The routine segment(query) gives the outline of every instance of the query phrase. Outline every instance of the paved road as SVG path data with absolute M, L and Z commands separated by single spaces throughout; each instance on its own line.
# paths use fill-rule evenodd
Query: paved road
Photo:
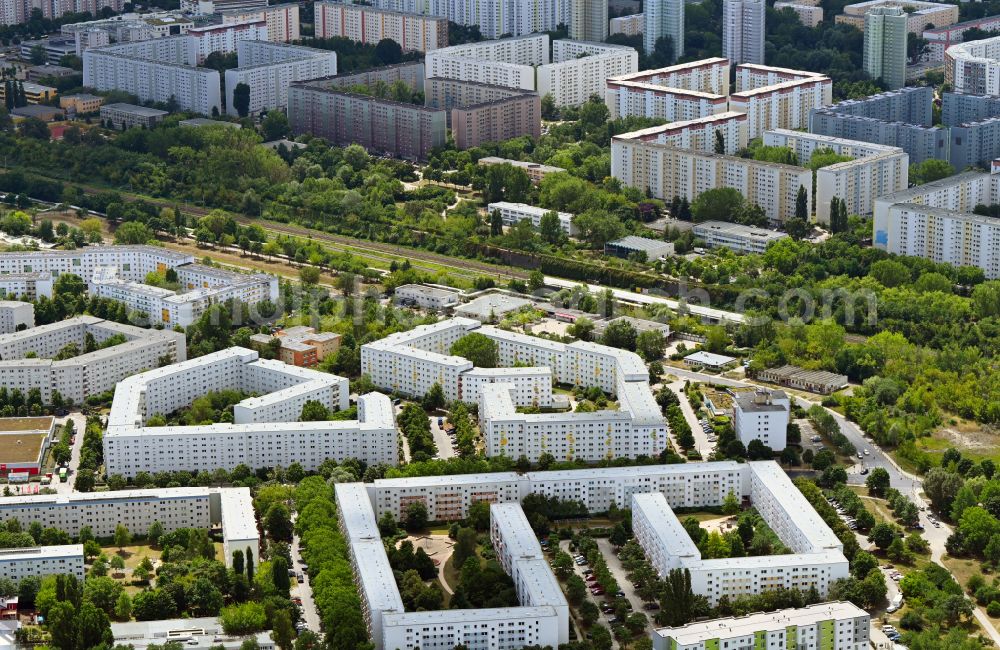
M 614 548 L 607 538 L 597 538 L 596 542 L 603 555 L 609 570 L 633 608 L 633 612 L 640 612 L 646 614 L 648 621 L 646 633 L 652 633 L 655 627 L 652 623 L 651 612 L 647 612 L 642 609 L 644 602 L 636 593 L 635 588 L 627 577 L 627 572 L 615 552 Z
M 680 404 L 680 408 L 684 415 L 686 420 L 691 428 L 694 437 L 696 450 L 700 453 L 703 459 L 707 460 L 715 448 L 715 443 L 710 442 L 707 435 L 703 429 L 701 424 L 684 391 L 685 380 L 681 379 L 666 385 L 678 396 Z
M 86 426 L 86 418 L 81 412 L 74 412 L 63 418 L 56 418 L 56 431 L 57 441 L 62 425 L 69 419 L 73 420 L 75 424 L 75 432 L 76 440 L 71 449 L 71 457 L 69 465 L 69 477 L 66 483 L 60 483 L 57 474 L 54 474 L 53 483 L 48 486 L 60 494 L 70 494 L 73 490 L 73 483 L 75 479 L 75 474 L 79 466 L 81 450 Z
M 438 424 L 438 416 L 429 417 L 430 423 L 430 427 L 433 438 L 438 450 L 438 457 L 442 459 L 453 458 L 456 454 L 451 439 Z
M 292 596 L 299 596 L 302 600 L 302 608 L 303 618 L 309 630 L 320 634 L 320 618 L 314 602 L 310 584 L 308 580 L 297 584 L 292 590 Z M 296 533 L 293 537 L 291 548 L 291 554 L 295 570 L 304 574 L 305 578 L 305 568 L 302 563 L 302 559 L 299 542 L 299 537 Z

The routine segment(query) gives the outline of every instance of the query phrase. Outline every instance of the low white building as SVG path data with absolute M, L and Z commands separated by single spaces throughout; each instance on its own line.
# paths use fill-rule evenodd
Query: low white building
M 26 299 L 36 299 L 43 296 L 52 297 L 53 277 L 49 271 L 39 271 L 37 272 L 0 272 L 0 297 L 22 297 Z
M 0 334 L 6 334 L 34 327 L 34 309 L 33 304 L 24 302 L 8 300 L 2 300 L 0 303 Z
M 154 522 L 159 522 L 167 533 L 182 528 L 207 528 L 222 524 L 224 548 L 251 548 L 258 559 L 259 538 L 253 513 L 252 499 L 248 488 L 167 488 L 151 490 L 129 490 L 108 492 L 13 496 L 0 500 L 0 520 L 15 519 L 25 530 L 36 521 L 44 528 L 56 528 L 74 536 L 87 526 L 97 538 L 112 537 L 118 524 L 123 524 L 131 533 L 144 534 Z M 229 553 L 224 560 L 229 567 L 233 557 Z
M 782 391 L 773 391 L 766 389 L 760 389 L 750 393 L 739 393 L 734 400 L 734 429 L 739 440 L 746 446 L 753 440 L 759 440 L 766 446 L 777 451 L 783 450 L 787 445 L 787 432 L 790 416 L 790 404 L 788 396 Z
M 694 622 L 681 627 L 656 629 L 652 634 L 653 650 L 712 650 L 718 648 L 796 648 L 800 650 L 867 650 L 870 646 L 871 617 L 866 611 L 850 602 L 836 601 L 816 604 L 796 609 L 784 609 L 766 613 L 756 613 L 740 617 L 732 617 Z
M 724 247 L 739 253 L 763 253 L 769 245 L 777 241 L 789 237 L 786 233 L 768 229 L 718 221 L 706 221 L 693 225 L 692 234 L 703 242 L 706 248 Z
M 55 390 L 64 398 L 80 404 L 89 396 L 103 393 L 112 389 L 125 378 L 138 372 L 160 366 L 164 360 L 181 361 L 186 360 L 186 340 L 184 334 L 167 330 L 151 330 L 104 320 L 91 316 L 79 316 L 70 319 L 0 336 L 0 386 L 27 394 L 32 388 L 39 388 L 43 402 L 49 403 Z M 126 342 L 86 353 L 86 343 L 91 338 L 98 346 L 113 337 L 124 337 Z M 70 344 L 77 346 L 79 356 L 56 361 L 51 359 Z
M 218 468 L 231 469 L 243 463 L 253 468 L 284 466 L 299 462 L 306 470 L 314 470 L 326 459 L 356 458 L 368 464 L 396 464 L 398 447 L 394 412 L 389 398 L 376 392 L 358 397 L 358 419 L 321 422 L 298 422 L 304 404 L 314 400 L 333 411 L 348 408 L 349 384 L 344 378 L 271 360 L 260 360 L 256 351 L 235 347 L 128 378 L 117 387 L 104 439 L 106 472 L 131 477 L 141 471 L 211 471 Z M 189 404 L 196 398 L 210 392 L 229 389 L 259 394 L 234 405 L 234 422 L 192 426 L 147 426 L 147 420 L 155 414 L 167 415 Z
M 245 641 L 253 639 L 260 650 L 275 650 L 276 645 L 268 631 L 246 636 L 234 636 L 226 635 L 218 618 L 206 617 L 120 623 L 111 623 L 111 631 L 116 645 L 130 647 L 136 650 L 146 650 L 151 646 L 162 647 L 170 642 L 181 643 L 186 650 L 206 650 L 221 648 L 225 650 L 239 650 Z
M 0 550 L 0 578 L 9 579 L 16 584 L 23 578 L 31 576 L 38 577 L 67 574 L 72 575 L 82 582 L 85 576 L 85 570 L 82 544 L 71 544 L 69 545 L 43 546 L 23 548 L 7 548 Z
M 456 307 L 460 302 L 461 292 L 440 287 L 415 284 L 407 284 L 397 288 L 394 293 L 396 301 L 400 304 L 407 304 L 430 310 L 440 310 Z
M 556 211 L 526 204 L 502 201 L 491 203 L 487 206 L 487 211 L 491 216 L 494 211 L 499 211 L 504 226 L 512 226 L 523 220 L 529 220 L 536 229 L 540 227 L 542 217 L 551 212 L 557 216 L 561 230 L 568 236 L 576 236 L 577 232 L 572 222 L 574 216 L 570 213 Z

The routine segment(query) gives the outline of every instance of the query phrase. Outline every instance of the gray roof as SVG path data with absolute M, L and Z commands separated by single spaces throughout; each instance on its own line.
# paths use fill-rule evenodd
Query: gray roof
M 143 106 L 124 103 L 115 103 L 113 104 L 107 104 L 102 107 L 102 113 L 106 109 L 121 111 L 138 115 L 148 116 L 152 117 L 169 115 L 168 111 L 161 110 Z

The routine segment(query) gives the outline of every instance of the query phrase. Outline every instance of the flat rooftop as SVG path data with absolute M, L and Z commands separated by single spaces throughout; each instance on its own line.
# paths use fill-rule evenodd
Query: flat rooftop
M 755 632 L 765 630 L 784 630 L 791 626 L 808 626 L 824 620 L 869 617 L 868 613 L 850 602 L 835 601 L 817 604 L 797 609 L 785 609 L 767 613 L 757 613 L 741 617 L 728 617 L 693 623 L 680 627 L 656 629 L 655 634 L 663 638 L 673 638 L 680 646 L 696 645 L 712 639 L 752 636 Z
M 0 433 L 0 462 L 8 464 L 15 463 L 20 464 L 41 461 L 41 453 L 48 435 L 47 433 L 5 433 Z

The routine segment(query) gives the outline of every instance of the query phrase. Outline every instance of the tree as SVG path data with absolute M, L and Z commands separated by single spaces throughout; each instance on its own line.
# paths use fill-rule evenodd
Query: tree
M 619 218 L 602 209 L 592 208 L 578 214 L 573 218 L 572 223 L 578 230 L 582 239 L 595 249 L 603 249 L 606 243 L 620 237 L 625 233 L 625 229 Z
M 265 515 L 264 526 L 271 538 L 277 541 L 291 542 L 293 533 L 293 527 L 289 510 L 287 506 L 283 503 L 273 503 Z
M 453 551 L 455 566 L 462 566 L 465 560 L 476 555 L 476 550 L 478 546 L 478 536 L 473 528 L 461 527 L 458 531 Z
M 628 533 L 623 524 L 620 522 L 613 527 L 608 540 L 616 547 L 623 547 L 628 541 L 629 537 Z
M 387 511 L 379 517 L 378 522 L 377 521 L 381 537 L 392 537 L 399 531 L 393 514 Z
M 408 504 L 405 513 L 405 526 L 408 531 L 419 531 L 426 528 L 428 521 L 428 513 L 426 505 L 423 502 L 418 501 Z
M 730 491 L 725 498 L 722 506 L 723 514 L 730 516 L 738 514 L 740 512 L 741 508 L 740 502 L 738 498 L 734 493 Z
M 896 530 L 894 526 L 888 523 L 882 522 L 873 527 L 868 536 L 868 540 L 872 542 L 881 550 L 886 550 L 896 537 Z
M 950 513 L 953 500 L 964 483 L 964 479 L 959 475 L 940 468 L 932 468 L 924 477 L 923 486 L 924 490 L 931 502 L 932 507 L 938 512 L 944 514 Z
M 733 188 L 723 187 L 708 190 L 700 194 L 691 205 L 691 212 L 695 222 L 716 221 L 732 222 L 741 211 L 744 201 L 743 195 L 737 190 Z
M 378 65 L 392 65 L 402 62 L 403 58 L 403 54 L 401 46 L 394 40 L 386 38 L 379 41 L 376 45 L 374 51 L 374 59 Z
M 648 330 L 638 334 L 636 338 L 636 351 L 645 361 L 650 362 L 656 361 L 662 359 L 665 353 L 666 347 L 666 343 L 662 332 L 658 330 Z
M 796 199 L 795 218 L 808 222 L 809 216 L 809 197 L 803 185 L 800 185 Z
M 888 488 L 890 487 L 890 477 L 887 470 L 881 467 L 875 467 L 871 472 L 866 480 L 866 485 L 871 496 L 880 497 L 884 497 Z
M 282 609 L 275 612 L 272 621 L 272 628 L 271 637 L 275 642 L 276 646 L 281 650 L 292 650 L 294 646 L 294 629 L 292 625 L 290 616 L 287 610 Z
M 318 422 L 330 420 L 330 414 L 327 408 L 320 402 L 316 400 L 307 400 L 302 408 L 299 419 L 300 422 Z
M 232 96 L 233 106 L 240 117 L 247 117 L 249 113 L 251 91 L 250 86 L 245 83 L 241 82 L 234 87 Z
M 550 244 L 556 245 L 560 243 L 565 237 L 558 214 L 554 211 L 544 213 L 541 218 L 539 224 L 539 233 L 543 240 Z
M 445 407 L 446 399 L 442 387 L 439 383 L 435 382 L 424 397 L 422 401 L 421 405 L 426 411 L 431 411 Z
M 153 231 L 146 225 L 142 223 L 134 221 L 130 221 L 122 224 L 115 229 L 115 244 L 129 245 L 146 244 L 155 238 Z
M 244 574 L 244 555 L 242 549 L 235 549 L 232 554 L 232 568 L 234 572 L 239 575 Z
M 220 622 L 226 635 L 244 636 L 266 629 L 267 619 L 264 606 L 256 602 L 247 602 L 222 608 L 219 615 Z
M 725 136 L 721 130 L 717 130 L 715 133 L 715 137 L 714 150 L 716 154 L 724 155 L 726 153 L 726 149 Z
M 302 266 L 299 270 L 299 277 L 303 285 L 309 286 L 318 285 L 320 278 L 320 270 L 314 266 Z
M 278 140 L 285 137 L 289 132 L 290 128 L 287 116 L 279 110 L 272 109 L 267 114 L 261 125 L 264 139 L 268 142 Z
M 796 217 L 789 219 L 784 223 L 784 227 L 788 235 L 795 240 L 800 240 L 809 234 L 811 230 L 808 221 Z
M 123 524 L 119 523 L 116 527 L 114 533 L 114 543 L 118 548 L 120 552 L 131 542 L 131 535 L 127 527 Z
M 909 171 L 909 182 L 916 185 L 921 185 L 953 175 L 956 169 L 946 161 L 934 158 L 925 160 L 921 163 L 911 165 Z
M 464 358 L 473 363 L 474 367 L 485 368 L 496 368 L 499 362 L 499 353 L 497 344 L 493 340 L 482 334 L 474 332 L 464 336 L 456 341 L 450 348 L 450 354 Z
M 686 569 L 671 569 L 664 581 L 664 587 L 661 598 L 661 606 L 666 625 L 674 627 L 686 624 L 694 619 L 696 598 L 692 591 L 690 571 Z
M 862 580 L 873 570 L 878 570 L 879 563 L 877 558 L 873 555 L 864 551 L 858 551 L 855 555 L 851 563 L 851 572 L 857 579 Z
M 274 557 L 271 561 L 271 576 L 273 584 L 280 595 L 287 597 L 291 587 L 288 562 L 282 555 Z
M 606 328 L 601 338 L 601 343 L 607 346 L 630 350 L 635 350 L 637 342 L 637 335 L 635 327 L 628 320 L 613 320 Z

